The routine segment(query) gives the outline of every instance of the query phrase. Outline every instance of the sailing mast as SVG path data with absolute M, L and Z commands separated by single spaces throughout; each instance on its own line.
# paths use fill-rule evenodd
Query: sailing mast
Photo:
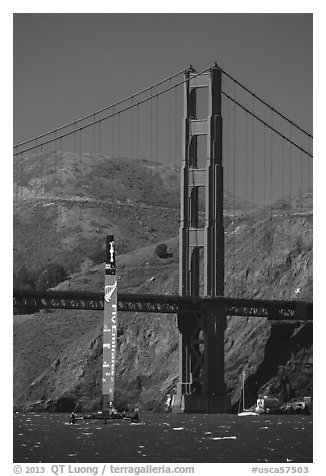
M 246 375 L 244 370 L 242 373 L 242 411 L 245 411 L 245 377 Z
M 106 237 L 106 254 L 105 277 L 104 302 L 104 315 L 103 338 L 103 362 L 102 381 L 103 413 L 107 413 L 111 414 L 113 410 L 115 376 L 117 337 L 117 283 L 116 272 L 115 249 L 113 234 Z
M 245 409 L 245 382 L 246 374 L 244 370 L 242 373 L 242 411 L 240 411 L 241 400 L 240 398 L 239 403 L 238 416 L 250 416 L 257 415 L 257 412 Z

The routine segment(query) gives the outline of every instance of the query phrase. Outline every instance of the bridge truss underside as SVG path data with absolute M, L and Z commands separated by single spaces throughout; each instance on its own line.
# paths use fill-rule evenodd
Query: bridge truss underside
M 160 313 L 179 314 L 196 314 L 201 313 L 206 309 L 224 304 L 225 314 L 229 316 L 250 317 L 263 317 L 269 320 L 282 321 L 313 321 L 313 302 L 291 301 L 251 300 L 222 297 L 203 297 L 197 296 L 187 297 L 175 296 L 134 294 L 118 293 L 118 311 L 125 312 Z M 13 297 L 14 308 L 30 310 L 51 309 L 68 309 L 102 311 L 104 307 L 104 293 L 69 291 L 32 291 L 14 290 Z

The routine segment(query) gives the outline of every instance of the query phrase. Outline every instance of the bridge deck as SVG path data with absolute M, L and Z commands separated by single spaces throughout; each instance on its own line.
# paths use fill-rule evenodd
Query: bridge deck
M 293 301 L 255 300 L 224 297 L 212 297 L 194 296 L 190 297 L 158 295 L 150 295 L 118 293 L 118 310 L 125 312 L 170 313 L 176 314 L 185 313 L 200 313 L 208 306 L 224 302 L 226 314 L 230 316 L 265 317 L 271 320 L 292 320 L 313 321 L 313 302 Z M 35 309 L 68 309 L 91 310 L 104 310 L 104 293 L 92 292 L 68 291 L 35 291 L 14 289 L 13 296 L 13 302 L 14 308 Z

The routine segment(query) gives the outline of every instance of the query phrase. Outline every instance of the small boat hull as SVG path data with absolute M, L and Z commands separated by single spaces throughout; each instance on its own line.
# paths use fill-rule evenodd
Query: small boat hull
M 244 411 L 239 413 L 238 412 L 238 416 L 242 417 L 245 416 L 257 416 L 258 414 L 258 413 L 250 411 Z

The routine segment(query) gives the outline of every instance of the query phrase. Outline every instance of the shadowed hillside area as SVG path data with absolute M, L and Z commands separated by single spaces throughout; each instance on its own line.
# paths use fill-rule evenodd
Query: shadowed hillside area
M 14 168 L 14 286 L 29 289 L 61 289 L 103 291 L 104 281 L 105 235 L 114 234 L 117 249 L 117 272 L 119 292 L 162 294 L 178 294 L 178 245 L 180 189 L 180 171 L 177 167 L 141 160 L 117 159 L 103 156 L 95 157 L 57 151 L 47 155 L 18 158 Z M 296 290 L 300 289 L 300 300 L 312 300 L 312 195 L 308 193 L 291 199 L 281 199 L 264 209 L 240 198 L 225 194 L 225 296 L 276 299 L 297 299 Z M 49 311 L 26 315 L 14 315 L 14 405 L 18 408 L 33 408 L 53 410 L 69 410 L 78 402 L 86 409 L 98 409 L 101 400 L 102 354 L 102 312 L 86 311 Z M 226 367 L 226 384 L 235 406 L 240 396 L 241 374 L 245 369 L 248 381 L 248 404 L 253 403 L 260 391 L 277 392 L 276 378 L 279 365 L 284 365 L 288 374 L 294 396 L 312 395 L 312 325 L 293 324 L 273 326 L 263 318 L 229 317 L 225 335 Z M 168 395 L 175 388 L 178 377 L 178 333 L 175 315 L 119 313 L 116 389 L 116 406 L 123 408 L 130 404 L 157 411 L 163 409 Z M 204 219 L 204 205 L 201 201 L 201 212 Z

